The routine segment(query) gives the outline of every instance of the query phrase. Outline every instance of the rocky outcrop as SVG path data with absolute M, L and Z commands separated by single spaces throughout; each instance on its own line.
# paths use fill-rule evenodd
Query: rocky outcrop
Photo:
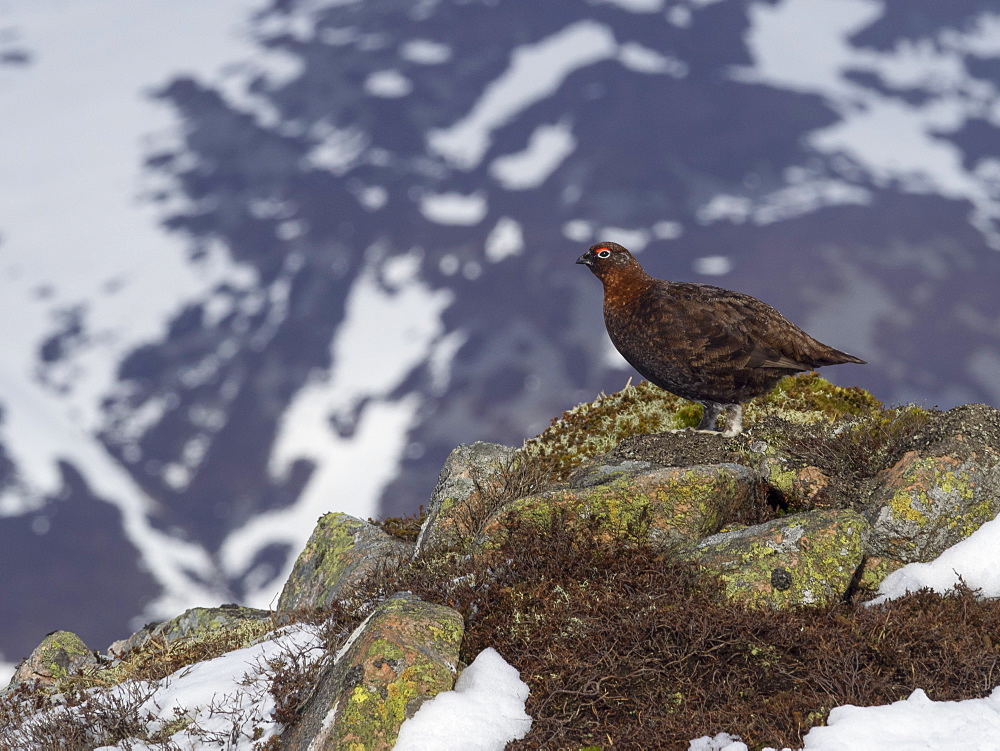
M 719 577 L 724 584 L 725 595 L 733 600 L 777 608 L 793 606 L 825 604 L 838 600 L 847 592 L 863 562 L 865 546 L 870 531 L 868 523 L 857 513 L 849 510 L 815 511 L 794 515 L 751 527 L 716 534 L 699 541 L 687 555 L 708 573 Z
M 291 619 L 343 624 L 335 638 L 327 638 L 309 685 L 296 687 L 274 715 L 282 726 L 269 749 L 391 749 L 401 725 L 426 699 L 453 687 L 466 623 L 458 611 L 394 589 L 409 589 L 471 613 L 488 609 L 486 599 L 470 606 L 471 597 L 502 597 L 495 578 L 529 570 L 539 555 L 515 565 L 497 555 L 512 530 L 530 531 L 522 540 L 541 541 L 551 530 L 625 557 L 642 545 L 644 572 L 682 571 L 710 603 L 718 598 L 768 610 L 826 605 L 848 597 L 859 587 L 876 587 L 883 576 L 907 562 L 929 560 L 1000 513 L 1000 411 L 973 404 L 943 413 L 908 407 L 886 410 L 862 390 L 836 388 L 812 375 L 786 379 L 767 400 L 747 407 L 747 431 L 732 440 L 685 430 L 645 434 L 698 422 L 696 407 L 641 385 L 575 408 L 520 450 L 483 442 L 456 447 L 444 464 L 416 545 L 392 537 L 379 526 L 337 512 L 321 516 L 283 589 L 275 613 L 232 605 L 193 609 L 167 622 L 149 625 L 98 656 L 71 633 L 52 633 L 18 669 L 13 686 L 33 684 L 52 692 L 73 675 L 85 675 L 92 685 L 115 685 L 162 658 L 161 677 L 207 657 L 257 647 Z M 543 586 L 520 594 L 511 614 L 492 615 L 499 628 L 526 629 L 537 603 L 573 609 L 591 579 L 557 591 Z M 382 567 L 414 578 L 372 577 Z M 588 629 L 592 622 L 570 619 L 568 629 Z M 411 582 L 434 580 L 436 588 L 420 589 Z M 368 617 L 343 641 L 363 614 Z M 452 595 L 464 586 L 465 600 Z
M 268 611 L 231 604 L 227 604 L 213 608 L 193 608 L 174 618 L 164 622 L 148 624 L 128 638 L 111 643 L 107 651 L 111 658 L 119 658 L 131 651 L 142 647 L 152 640 L 156 641 L 165 646 L 183 639 L 203 636 L 216 630 L 237 628 L 244 624 L 271 623 L 272 613 Z
M 945 413 L 936 429 L 934 441 L 924 449 L 906 452 L 896 464 L 879 475 L 866 509 L 873 531 L 869 552 L 906 563 L 932 560 L 947 548 L 969 535 L 1000 512 L 1000 412 L 984 405 L 966 405 Z
M 10 688 L 29 682 L 35 682 L 43 688 L 50 688 L 55 686 L 57 682 L 71 675 L 80 673 L 98 664 L 97 656 L 76 634 L 66 631 L 57 631 L 48 635 L 16 669 L 10 684 Z
M 464 627 L 461 615 L 452 609 L 424 602 L 408 594 L 400 593 L 388 599 L 357 629 L 319 680 L 317 693 L 307 707 L 301 719 L 286 735 L 283 747 L 292 751 L 311 751 L 349 749 L 356 751 L 386 751 L 392 748 L 404 719 L 412 716 L 423 702 L 442 691 L 450 690 L 454 684 Z
M 484 482 L 495 476 L 505 464 L 510 462 L 515 453 L 514 449 L 498 444 L 483 442 L 459 445 L 447 457 L 429 501 L 426 518 L 421 528 L 416 545 L 417 554 L 425 550 L 460 547 L 470 542 L 470 536 L 477 532 L 478 523 L 489 511 L 480 507 L 484 500 L 478 488 Z
M 413 546 L 395 539 L 373 525 L 342 513 L 329 513 L 320 518 L 305 548 L 299 556 L 278 600 L 278 610 L 324 607 L 346 596 L 380 565 L 409 557 L 412 553 Z
M 488 524 L 479 545 L 488 548 L 511 520 L 532 524 L 543 531 L 557 518 L 560 523 L 582 527 L 598 521 L 600 530 L 611 537 L 625 535 L 667 545 L 696 540 L 715 532 L 746 508 L 764 502 L 764 484 L 752 469 L 736 464 L 699 465 L 687 467 L 653 467 L 648 462 L 625 461 L 611 464 L 598 463 L 571 481 L 570 487 L 516 500 L 503 508 Z

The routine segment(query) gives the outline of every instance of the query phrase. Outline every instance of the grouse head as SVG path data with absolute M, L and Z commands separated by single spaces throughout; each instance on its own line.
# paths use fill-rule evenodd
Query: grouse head
M 575 263 L 586 265 L 606 286 L 614 279 L 641 278 L 647 277 L 645 272 L 629 251 L 619 244 L 612 242 L 600 242 L 590 247 L 588 251 L 579 257 Z

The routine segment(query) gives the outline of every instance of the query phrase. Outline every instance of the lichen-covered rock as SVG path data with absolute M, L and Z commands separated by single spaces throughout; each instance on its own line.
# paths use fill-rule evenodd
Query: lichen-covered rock
M 763 478 L 777 491 L 787 506 L 797 510 L 809 510 L 833 506 L 829 492 L 831 485 L 831 477 L 820 468 L 812 465 L 800 466 L 787 454 L 764 441 L 756 440 L 749 445 L 750 455 L 756 459 L 755 464 Z
M 489 549 L 511 520 L 532 524 L 544 530 L 557 518 L 567 524 L 593 525 L 609 536 L 628 535 L 653 542 L 671 544 L 699 539 L 720 529 L 724 523 L 738 516 L 742 510 L 764 503 L 764 485 L 753 471 L 742 465 L 728 464 L 649 468 L 642 462 L 627 461 L 616 464 L 594 467 L 574 481 L 577 486 L 543 493 L 519 499 L 503 508 L 488 524 L 478 545 Z
M 876 590 L 887 576 L 906 564 L 893 559 L 867 555 L 859 572 L 858 584 L 872 590 Z
M 873 529 L 868 548 L 871 554 L 895 559 L 906 563 L 931 561 L 947 548 L 972 534 L 984 523 L 996 517 L 1000 510 L 1000 456 L 985 447 L 980 446 L 970 451 L 959 449 L 945 455 L 930 455 L 915 451 L 907 452 L 895 466 L 883 473 L 866 512 Z
M 42 686 L 51 687 L 64 678 L 97 664 L 97 657 L 76 634 L 66 631 L 57 631 L 48 635 L 16 669 L 10 684 L 10 688 L 32 680 Z
M 218 607 L 206 608 L 191 608 L 179 616 L 164 622 L 148 624 L 127 639 L 116 641 L 109 646 L 108 655 L 113 658 L 118 658 L 134 649 L 140 648 L 152 639 L 156 639 L 163 645 L 221 629 L 229 629 L 238 627 L 242 624 L 271 622 L 271 615 L 269 611 L 232 604 L 226 604 Z
M 343 513 L 328 513 L 320 518 L 304 549 L 295 562 L 292 572 L 282 590 L 278 603 L 278 610 L 324 607 L 344 597 L 380 564 L 393 559 L 402 559 L 412 555 L 412 545 L 393 538 L 373 525 Z
M 438 481 L 429 501 L 427 515 L 417 540 L 416 552 L 442 547 L 452 547 L 463 544 L 471 532 L 468 516 L 477 516 L 474 506 L 481 500 L 476 486 L 498 472 L 515 455 L 515 449 L 498 444 L 483 442 L 458 445 L 448 456 L 440 473 Z
M 284 735 L 282 747 L 291 751 L 320 750 L 380 751 L 392 748 L 404 719 L 412 716 L 423 702 L 440 692 L 453 688 L 464 627 L 462 617 L 458 612 L 446 607 L 427 603 L 408 593 L 399 593 L 382 603 L 356 631 L 320 680 L 316 693 L 305 710 L 302 719 Z
M 684 553 L 709 573 L 717 576 L 723 581 L 726 597 L 752 604 L 777 608 L 828 603 L 837 600 L 847 592 L 863 559 L 864 546 L 869 533 L 868 523 L 858 514 L 849 510 L 820 510 L 793 515 L 751 527 L 716 534 L 701 541 Z

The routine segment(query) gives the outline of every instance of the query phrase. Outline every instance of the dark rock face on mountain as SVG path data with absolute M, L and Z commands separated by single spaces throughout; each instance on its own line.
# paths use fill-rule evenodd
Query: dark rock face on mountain
M 76 374 L 118 331 L 94 315 L 93 300 L 114 300 L 132 265 L 94 291 L 92 300 L 51 302 L 45 284 L 32 297 L 49 323 L 32 362 L 17 365 L 45 399 L 0 390 L 0 570 L 20 572 L 0 593 L 0 653 L 14 662 L 72 611 L 72 628 L 90 642 L 107 642 L 126 627 L 193 605 L 200 595 L 261 606 L 278 591 L 316 516 L 332 510 L 359 516 L 409 513 L 426 500 L 452 447 L 477 440 L 516 445 L 570 405 L 619 388 L 628 376 L 603 336 L 594 281 L 567 268 L 581 247 L 603 237 L 626 244 L 658 278 L 717 284 L 764 300 L 817 338 L 865 358 L 871 365 L 829 374 L 834 381 L 857 383 L 888 403 L 1000 403 L 1000 320 L 996 126 L 980 115 L 995 104 L 996 60 L 976 35 L 996 11 L 987 3 L 888 2 L 857 17 L 812 25 L 792 16 L 793 5 L 750 2 L 411 2 L 330 3 L 275 0 L 247 20 L 246 33 L 260 54 L 215 79 L 178 75 L 150 82 L 155 106 L 174 115 L 173 137 L 147 147 L 143 199 L 189 251 L 186 263 L 203 274 L 220 258 L 240 270 L 187 300 L 109 368 L 110 380 L 79 405 Z M 3 73 L 29 77 L 46 52 L 27 37 L 0 41 Z M 77 440 L 51 441 L 44 456 L 28 456 L 39 434 L 68 435 L 80 411 L 91 416 Z M 802 65 L 796 51 L 839 50 L 823 65 Z M 929 50 L 918 75 L 906 73 L 914 49 Z M 92 592 L 85 585 L 114 575 L 120 587 Z M 331 491 L 360 473 L 365 479 L 336 498 Z M 795 35 L 795 49 L 766 42 Z M 0 220 L 2 243 L 15 242 Z

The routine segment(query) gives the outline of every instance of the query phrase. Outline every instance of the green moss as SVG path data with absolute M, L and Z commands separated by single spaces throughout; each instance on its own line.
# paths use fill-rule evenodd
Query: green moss
M 543 532 L 555 524 L 582 530 L 605 539 L 643 543 L 650 542 L 671 544 L 699 539 L 714 532 L 752 501 L 756 481 L 749 471 L 736 465 L 666 468 L 638 475 L 618 474 L 611 482 L 586 488 L 556 490 L 519 499 L 506 506 L 501 513 L 488 524 L 478 544 L 488 550 L 500 544 L 509 523 L 528 524 Z
M 825 421 L 830 422 L 846 417 L 856 417 L 881 413 L 883 404 L 868 392 L 858 387 L 844 387 L 836 386 L 813 372 L 785 378 L 767 395 L 748 403 L 744 415 L 748 425 L 765 415 L 775 415 L 788 422 L 806 424 Z
M 201 630 L 193 630 L 187 635 L 165 643 L 162 638 L 155 637 L 125 655 L 122 660 L 106 668 L 89 671 L 77 680 L 83 687 L 98 686 L 112 686 L 128 680 L 155 680 L 166 676 L 188 665 L 208 660 L 220 655 L 255 644 L 277 627 L 270 619 L 246 619 L 228 623 L 221 622 L 217 619 L 201 616 L 205 621 Z
M 406 709 L 410 702 L 426 693 L 428 686 L 440 687 L 451 686 L 452 675 L 447 667 L 422 659 L 418 656 L 413 664 L 404 668 L 395 679 L 378 688 L 362 684 L 354 688 L 340 718 L 339 723 L 341 730 L 337 747 L 357 749 L 391 748 L 405 719 Z M 394 663 L 406 658 L 407 654 L 397 645 L 385 640 L 376 640 L 372 645 L 366 658 L 370 662 L 384 661 Z
M 67 658 L 82 657 L 90 653 L 89 647 L 75 634 L 67 631 L 58 631 L 48 635 L 39 647 L 39 661 L 41 665 L 51 676 L 57 680 L 65 679 L 68 675 L 66 667 Z
M 694 427 L 699 423 L 703 409 L 700 404 L 677 397 L 645 381 L 609 395 L 602 395 L 593 402 L 581 404 L 567 411 L 538 436 L 524 444 L 528 454 L 544 458 L 556 478 L 564 479 L 572 469 L 586 459 L 609 451 L 625 438 L 634 435 L 649 434 Z M 882 413 L 882 404 L 869 393 L 861 388 L 835 386 L 813 372 L 784 378 L 772 392 L 747 404 L 744 411 L 744 423 L 749 427 L 768 416 L 799 424 L 813 424 Z
M 345 554 L 356 545 L 358 532 L 363 522 L 340 512 L 323 514 L 298 559 L 308 561 L 315 570 L 324 572 L 323 581 L 327 583 L 326 591 L 322 593 L 320 601 L 325 601 L 328 592 L 338 583 L 349 564 L 349 560 Z M 295 600 L 298 593 L 294 583 L 303 583 L 306 577 L 296 577 L 293 573 L 288 582 L 293 585 L 290 592 L 282 592 L 282 601 Z
M 655 433 L 698 425 L 702 406 L 674 396 L 644 380 L 636 386 L 629 385 L 619 392 L 601 396 L 593 402 L 581 404 L 567 411 L 538 436 L 526 443 L 525 450 L 531 455 L 544 457 L 555 476 L 564 477 L 584 459 L 607 452 L 628 436 Z

